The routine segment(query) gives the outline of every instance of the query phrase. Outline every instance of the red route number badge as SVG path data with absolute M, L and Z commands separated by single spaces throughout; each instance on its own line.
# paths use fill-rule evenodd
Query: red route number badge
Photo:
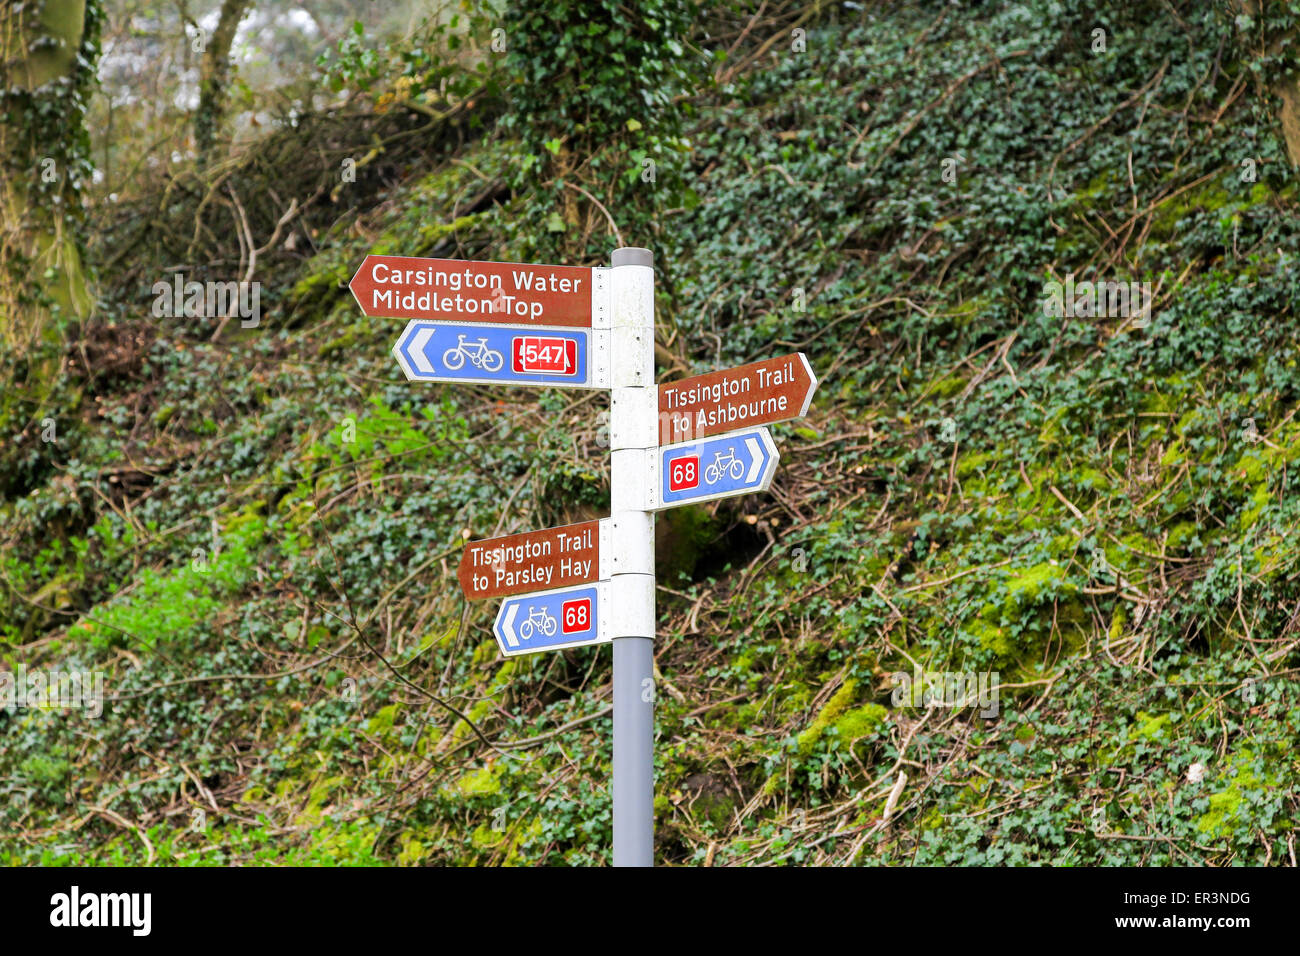
M 512 372 L 520 373 L 572 375 L 577 373 L 577 342 L 572 339 L 542 336 L 515 336 L 512 343 Z

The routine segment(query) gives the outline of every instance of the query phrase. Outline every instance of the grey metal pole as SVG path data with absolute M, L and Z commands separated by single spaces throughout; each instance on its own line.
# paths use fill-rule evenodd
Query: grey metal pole
M 613 640 L 614 695 L 613 762 L 613 790 L 614 866 L 652 866 L 654 834 L 653 815 L 654 784 L 653 779 L 653 639 L 625 637 Z
M 654 857 L 653 776 L 654 705 L 653 644 L 655 630 L 654 513 L 646 509 L 655 491 L 650 473 L 658 443 L 657 394 L 654 378 L 653 254 L 645 248 L 619 248 L 612 253 L 612 279 L 611 504 L 613 559 L 611 586 L 613 629 L 613 861 L 615 866 L 652 866 Z

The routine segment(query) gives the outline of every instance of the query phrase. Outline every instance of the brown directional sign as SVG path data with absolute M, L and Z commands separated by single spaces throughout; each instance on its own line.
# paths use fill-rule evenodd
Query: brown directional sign
M 368 255 L 350 282 L 350 288 L 366 316 L 465 322 L 588 328 L 592 326 L 592 268 L 561 266 L 374 255 Z
M 818 382 L 803 352 L 658 385 L 658 401 L 660 444 L 672 444 L 802 417 L 807 411 Z
M 599 521 L 593 520 L 560 527 L 470 542 L 465 548 L 458 570 L 458 578 L 466 598 L 473 600 L 506 596 L 596 582 L 600 579 L 599 554 Z

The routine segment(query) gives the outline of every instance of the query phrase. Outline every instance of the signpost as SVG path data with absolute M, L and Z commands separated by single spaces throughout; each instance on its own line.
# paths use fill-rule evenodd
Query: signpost
M 654 279 L 652 254 L 644 248 L 614 250 L 610 269 L 368 255 L 349 285 L 366 316 L 409 319 L 392 352 L 409 381 L 610 389 L 611 517 L 467 543 L 457 571 L 467 599 L 503 598 L 492 629 L 504 656 L 613 642 L 613 848 L 615 866 L 648 866 L 653 864 L 653 741 L 655 597 L 654 518 L 658 510 L 768 490 L 780 458 L 766 425 L 804 416 L 818 383 L 804 354 L 798 353 L 661 385 L 654 377 Z
M 601 539 L 609 534 L 609 520 L 590 521 L 548 529 L 471 542 L 465 548 L 458 569 L 458 579 L 465 597 L 471 600 L 492 598 L 596 582 L 609 576 L 601 572 Z
M 606 334 L 516 326 L 447 324 L 423 320 L 411 320 L 392 350 L 408 380 L 515 385 L 542 385 L 587 388 L 608 387 L 608 364 L 604 362 L 592 362 L 592 335 L 600 335 L 601 357 L 607 348 Z
M 660 385 L 657 389 L 661 444 L 704 438 L 740 429 L 804 417 L 818 383 L 804 352 L 789 355 Z
M 591 268 L 373 255 L 368 255 L 349 284 L 365 316 L 582 328 L 593 327 L 593 301 L 598 292 Z
M 540 592 L 503 601 L 494 623 L 494 633 L 503 654 L 509 656 L 608 642 L 610 638 L 608 622 L 608 584 L 602 584 Z
M 656 510 L 768 490 L 780 457 L 767 428 L 756 428 L 716 438 L 665 446 L 661 449 L 658 468 L 660 492 Z

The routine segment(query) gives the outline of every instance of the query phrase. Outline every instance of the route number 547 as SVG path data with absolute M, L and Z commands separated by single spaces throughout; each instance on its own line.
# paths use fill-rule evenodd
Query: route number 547
M 577 343 L 573 340 L 560 337 L 534 336 L 515 336 L 512 343 L 512 370 L 517 373 L 572 375 L 577 373 Z

